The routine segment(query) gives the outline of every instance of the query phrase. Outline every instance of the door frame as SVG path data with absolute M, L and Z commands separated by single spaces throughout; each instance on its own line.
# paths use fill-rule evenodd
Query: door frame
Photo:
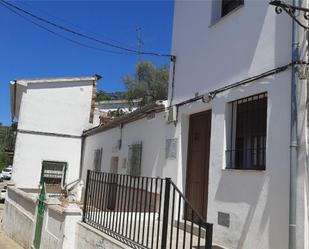
M 207 110 L 195 113 L 189 115 L 188 135 L 187 146 L 187 153 L 186 168 L 185 173 L 186 171 L 185 184 L 185 194 L 186 198 L 190 201 L 188 193 L 189 191 L 189 178 L 190 180 L 189 164 L 191 161 L 192 154 L 191 151 L 192 141 L 191 136 L 192 138 L 191 122 L 191 118 L 209 113 L 210 117 L 209 123 L 210 127 L 209 144 L 208 166 L 207 173 L 206 171 L 205 178 L 205 185 L 207 185 L 207 193 L 203 192 L 203 199 L 204 197 L 203 203 L 206 205 L 202 207 L 206 209 L 205 215 L 205 219 L 207 219 L 208 207 L 208 203 L 209 183 L 209 178 L 210 158 L 210 151 L 211 133 L 212 129 L 211 125 L 212 121 L 212 108 Z M 184 219 L 186 219 L 190 220 L 190 218 L 187 213 L 185 209 L 184 210 Z M 203 213 L 200 214 L 203 216 Z

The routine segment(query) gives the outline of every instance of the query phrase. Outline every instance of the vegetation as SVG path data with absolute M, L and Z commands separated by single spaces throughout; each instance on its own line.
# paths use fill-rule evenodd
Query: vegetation
M 168 69 L 166 66 L 157 67 L 151 62 L 146 61 L 142 61 L 137 64 L 135 72 L 132 76 L 128 75 L 123 78 L 123 81 L 127 88 L 127 98 L 130 102 L 135 99 L 142 99 L 141 106 L 148 104 L 157 100 L 163 100 L 167 99 L 168 87 L 168 76 L 169 78 Z
M 12 160 L 5 151 L 6 149 L 10 149 L 14 148 L 15 136 L 13 127 L 7 127 L 2 125 L 2 123 L 0 123 L 0 172 L 4 168 L 11 164 L 12 164 Z
M 146 61 L 142 61 L 137 64 L 136 69 L 133 75 L 128 75 L 123 78 L 123 82 L 126 86 L 128 92 L 114 92 L 108 93 L 104 91 L 100 90 L 97 91 L 97 96 L 96 101 L 121 100 L 127 100 L 130 102 L 136 99 L 143 99 L 140 103 L 141 106 L 153 102 L 157 100 L 163 100 L 167 99 L 168 85 L 168 76 L 169 78 L 168 69 L 166 66 L 157 67 L 151 62 Z
M 100 90 L 98 90 L 96 96 L 96 101 L 98 102 L 103 101 L 114 100 L 118 100 L 127 99 L 127 93 L 125 92 L 114 92 L 108 93 L 104 91 Z
M 11 162 L 11 160 L 5 152 L 5 147 L 2 145 L 0 145 L 0 171 L 1 171 L 8 166 Z

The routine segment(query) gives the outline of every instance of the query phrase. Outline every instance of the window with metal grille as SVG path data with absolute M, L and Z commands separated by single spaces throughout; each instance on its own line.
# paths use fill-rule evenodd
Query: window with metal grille
M 229 103 L 230 110 L 230 128 L 228 132 L 229 138 L 227 142 L 228 146 L 227 153 L 227 168 L 238 169 L 265 170 L 266 150 L 267 122 L 267 92 L 237 100 Z
M 138 144 L 133 144 L 129 146 L 128 161 L 128 173 L 133 176 L 140 176 L 141 174 L 141 168 L 142 150 L 142 143 L 136 143 Z
M 101 166 L 102 158 L 103 148 L 99 148 L 101 149 L 96 149 L 94 152 L 94 156 L 93 167 L 95 171 L 101 171 Z
M 233 10 L 239 6 L 243 5 L 244 4 L 244 0 L 222 0 L 221 7 L 221 17 L 222 17 L 226 15 Z
M 65 181 L 67 164 L 66 162 L 45 161 L 44 161 L 43 161 L 42 165 L 41 180 L 41 184 L 45 183 L 46 185 L 50 185 L 62 187 L 65 185 Z

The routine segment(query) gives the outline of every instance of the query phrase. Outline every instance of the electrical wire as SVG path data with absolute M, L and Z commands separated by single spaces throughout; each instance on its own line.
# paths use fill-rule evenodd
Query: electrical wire
M 227 85 L 224 87 L 215 90 L 208 93 L 208 98 L 212 99 L 219 93 L 239 86 L 250 83 L 269 76 L 277 74 L 286 70 L 291 66 L 297 64 L 303 64 L 303 62 L 292 62 L 292 63 L 272 69 L 258 75 L 253 76 L 237 82 Z M 174 106 L 178 107 L 186 104 L 194 102 L 205 98 L 205 94 L 203 94 L 176 104 Z
M 110 50 L 100 48 L 89 45 L 75 40 L 71 39 L 56 32 L 40 24 L 35 22 L 19 13 L 10 7 L 2 3 L 2 1 L 0 1 L 0 5 L 4 6 L 6 8 L 22 18 L 27 21 L 33 24 L 50 33 L 58 37 L 82 47 L 86 47 L 87 48 L 92 49 L 103 52 L 116 54 L 127 55 L 133 55 L 134 53 L 123 52 Z
M 26 2 L 22 2 L 22 1 L 18 3 L 24 6 L 24 7 L 29 8 L 35 11 L 41 12 L 44 14 L 48 15 L 48 16 L 61 22 L 63 22 L 71 26 L 89 33 L 96 36 L 96 35 L 100 35 L 101 36 L 105 39 L 107 39 L 111 41 L 119 44 L 123 46 L 128 46 L 126 47 L 135 48 L 132 46 L 113 39 L 105 35 L 99 34 L 100 33 L 95 33 L 94 31 L 78 25 L 71 22 L 65 19 L 52 14 L 49 12 L 36 7 Z
M 140 51 L 117 45 L 110 42 L 105 41 L 79 32 L 61 25 L 36 15 L 13 4 L 8 2 L 4 0 L 0 0 L 1 3 L 9 6 L 14 9 L 24 13 L 25 14 L 32 17 L 33 18 L 50 25 L 55 27 L 64 31 L 89 40 L 108 46 L 118 49 L 137 54 L 145 55 L 149 55 L 163 57 L 168 57 L 172 58 L 174 56 L 173 55 L 161 53 L 152 52 Z

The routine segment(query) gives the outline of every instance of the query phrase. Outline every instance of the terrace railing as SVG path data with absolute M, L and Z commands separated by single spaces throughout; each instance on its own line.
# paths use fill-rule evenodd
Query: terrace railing
M 199 248 L 208 249 L 212 248 L 212 224 L 208 223 L 190 203 L 170 178 L 137 177 L 133 176 L 92 171 L 88 170 L 84 203 L 83 222 L 101 231 L 134 248 L 153 249 Z

